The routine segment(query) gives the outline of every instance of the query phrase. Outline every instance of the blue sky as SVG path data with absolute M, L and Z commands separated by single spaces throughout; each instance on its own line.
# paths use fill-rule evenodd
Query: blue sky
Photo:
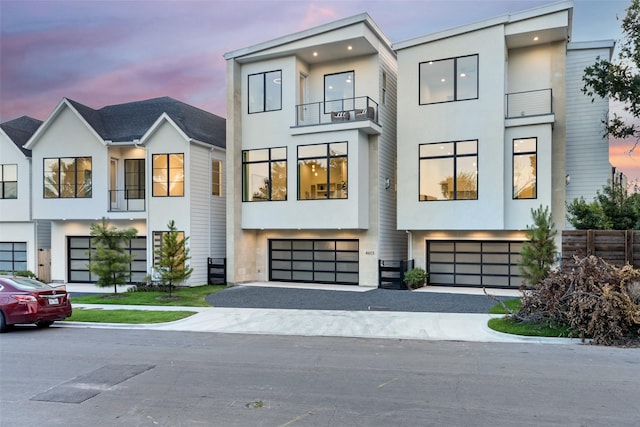
M 0 123 L 26 114 L 44 121 L 64 96 L 94 108 L 120 103 L 162 96 L 170 96 L 224 117 L 226 101 L 224 53 L 345 17 L 367 12 L 393 43 L 456 26 L 553 3 L 553 0 L 343 0 L 337 1 L 271 0 L 0 0 Z M 620 23 L 615 16 L 623 17 L 630 0 L 574 0 L 573 41 L 620 39 Z M 612 162 L 633 178 L 640 178 L 640 153 L 625 154 L 629 144 L 612 144 Z

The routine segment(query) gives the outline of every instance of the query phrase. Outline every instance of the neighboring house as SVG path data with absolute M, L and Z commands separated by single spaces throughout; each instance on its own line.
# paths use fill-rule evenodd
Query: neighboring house
M 23 116 L 0 124 L 0 272 L 32 271 L 44 280 L 48 280 L 48 256 L 50 245 L 50 223 L 46 221 L 32 221 L 31 180 L 31 151 L 22 147 L 36 131 L 43 122 L 27 116 Z
M 564 2 L 488 20 L 394 44 L 398 59 L 398 228 L 411 234 L 410 257 L 429 272 L 429 284 L 450 286 L 518 287 L 521 282 L 517 265 L 527 225 L 532 223 L 531 208 L 550 206 L 557 229 L 565 228 L 566 202 L 581 195 L 589 199 L 606 184 L 611 172 L 601 120 L 607 116 L 607 100 L 593 102 L 580 91 L 584 67 L 594 62 L 596 56 L 611 57 L 612 42 L 570 43 L 573 3 Z
M 175 220 L 176 228 L 189 238 L 190 264 L 194 271 L 187 285 L 207 284 L 207 257 L 225 257 L 225 197 L 223 192 L 225 151 L 225 119 L 170 98 L 160 98 L 108 106 L 96 110 L 69 99 L 64 98 L 25 145 L 32 157 L 32 219 L 51 221 L 51 280 L 55 282 L 93 282 L 97 278 L 89 272 L 90 226 L 105 217 L 110 225 L 120 228 L 133 227 L 138 230 L 138 236 L 130 241 L 126 248 L 135 258 L 131 264 L 132 282 L 137 282 L 153 271 L 155 249 L 159 247 L 170 220 Z
M 396 58 L 388 40 L 367 14 L 361 14 L 253 46 L 227 53 L 227 150 L 227 163 L 234 166 L 227 177 L 227 250 L 228 282 L 271 281 L 313 282 L 377 286 L 378 259 L 403 259 L 406 255 L 406 233 L 396 229 L 395 157 L 396 153 Z

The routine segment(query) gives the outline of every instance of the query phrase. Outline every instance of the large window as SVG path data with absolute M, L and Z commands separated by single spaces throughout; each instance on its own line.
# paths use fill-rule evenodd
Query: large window
M 218 160 L 212 160 L 212 179 L 211 183 L 212 195 L 217 196 L 222 196 L 222 161 Z
M 243 201 L 247 202 L 254 201 L 274 201 L 287 200 L 287 149 L 284 147 L 272 148 L 243 151 Z
M 478 191 L 477 140 L 426 144 L 419 145 L 420 172 L 419 200 L 424 201 L 478 199 Z
M 125 199 L 145 199 L 145 159 L 125 159 Z
M 184 196 L 184 154 L 153 154 L 153 196 L 158 197 L 163 197 Z
M 348 186 L 348 163 L 347 142 L 298 146 L 298 200 L 317 199 L 346 199 Z
M 19 271 L 23 271 L 27 270 L 27 242 L 0 242 L 0 271 L 12 273 Z
M 0 166 L 0 199 L 17 199 L 17 164 L 4 164 Z
M 478 54 L 469 56 L 423 62 L 419 64 L 419 104 L 427 104 L 474 99 L 478 99 Z
M 524 139 L 513 139 L 513 199 L 533 199 L 537 198 L 537 138 L 528 138 Z
M 281 70 L 267 72 L 254 74 L 248 76 L 248 113 L 255 113 L 279 110 L 282 108 L 282 74 Z
M 324 76 L 324 103 L 325 113 L 345 111 L 354 109 L 355 83 L 355 71 L 348 71 L 334 74 L 329 74 Z
M 44 198 L 92 198 L 92 157 L 80 157 L 72 158 L 44 158 Z

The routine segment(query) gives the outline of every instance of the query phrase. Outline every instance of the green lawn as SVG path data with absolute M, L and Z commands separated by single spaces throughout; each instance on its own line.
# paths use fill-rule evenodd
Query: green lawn
M 66 321 L 86 322 L 107 323 L 116 323 L 139 324 L 170 322 L 188 317 L 196 313 L 191 311 L 159 311 L 137 310 L 128 310 L 116 309 L 112 310 L 94 309 L 84 309 L 74 308 L 72 316 L 66 319 Z
M 522 323 L 501 317 L 490 319 L 488 323 L 489 328 L 501 332 L 515 335 L 545 337 L 569 337 L 570 331 L 570 327 L 558 326 L 552 326 L 542 325 L 535 323 Z M 516 298 L 503 301 L 504 304 L 511 310 L 515 312 L 520 308 L 521 302 L 520 298 Z M 507 314 L 504 308 L 501 304 L 497 304 L 489 310 L 489 314 Z
M 71 298 L 72 304 L 105 304 L 128 305 L 145 305 L 168 306 L 181 306 L 208 307 L 209 305 L 205 300 L 205 296 L 226 288 L 226 285 L 205 285 L 201 286 L 176 288 L 172 293 L 173 299 L 167 299 L 169 293 L 156 291 L 146 292 L 121 292 L 117 294 L 110 293 L 111 288 L 105 288 L 105 293 Z

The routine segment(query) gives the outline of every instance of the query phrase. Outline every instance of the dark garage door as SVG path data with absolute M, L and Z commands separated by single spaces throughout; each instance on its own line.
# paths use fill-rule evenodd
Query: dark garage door
M 71 283 L 95 283 L 97 280 L 97 276 L 91 273 L 88 267 L 90 257 L 89 252 L 91 248 L 91 237 L 85 236 L 74 236 L 72 237 L 67 237 L 68 258 L 68 281 Z M 126 249 L 130 254 L 134 255 L 134 259 L 130 266 L 132 275 L 130 283 L 142 282 L 147 273 L 146 241 L 146 237 L 136 237 L 131 239 Z
M 428 280 L 430 285 L 449 286 L 472 287 L 519 288 L 522 279 L 519 275 L 518 264 L 523 242 L 499 241 L 426 241 L 427 249 L 427 263 L 429 275 Z
M 357 285 L 359 280 L 359 240 L 298 239 L 294 240 L 274 239 L 269 241 L 269 281 L 282 281 L 320 283 L 349 284 Z

